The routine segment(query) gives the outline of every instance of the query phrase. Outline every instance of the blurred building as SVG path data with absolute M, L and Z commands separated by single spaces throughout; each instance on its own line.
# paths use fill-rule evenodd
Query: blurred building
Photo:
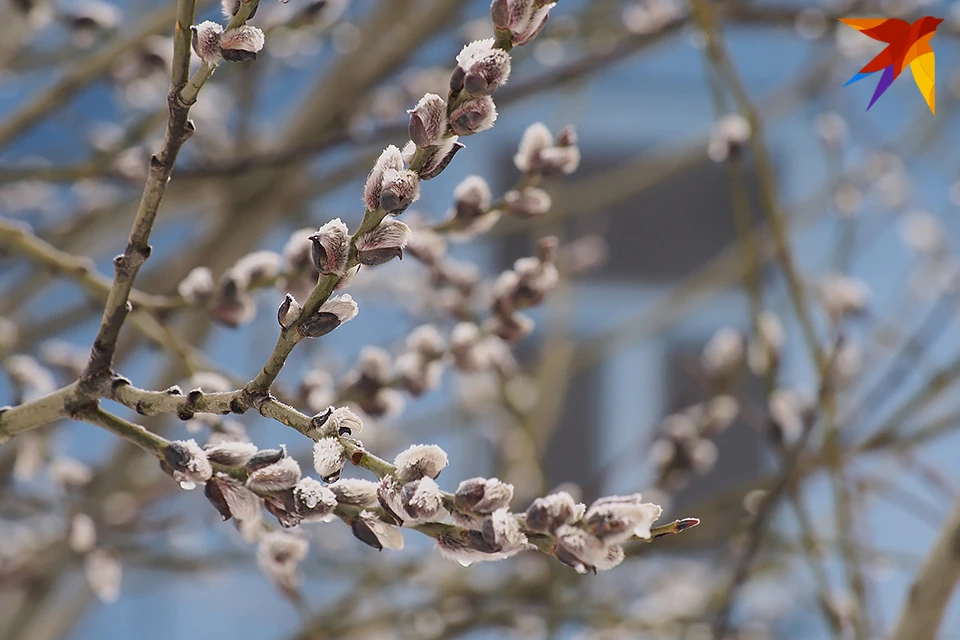
M 649 485 L 649 476 L 641 471 L 660 418 L 705 399 L 703 387 L 695 381 L 701 349 L 716 329 L 732 325 L 746 330 L 749 323 L 742 291 L 720 295 L 717 303 L 706 307 L 709 315 L 670 329 L 649 348 L 626 349 L 575 373 L 565 391 L 562 411 L 548 448 L 548 485 L 573 481 L 584 488 L 586 499 L 614 491 L 632 491 Z M 591 297 L 599 295 L 591 304 L 575 305 L 578 314 L 606 313 L 621 307 L 623 299 L 652 300 L 720 254 L 736 238 L 730 181 L 723 166 L 704 159 L 653 183 L 649 187 L 591 213 L 588 223 L 573 215 L 552 230 L 564 238 L 575 238 L 586 229 L 603 235 L 610 252 L 603 267 L 589 276 L 582 289 L 591 288 Z M 694 479 L 677 497 L 675 505 L 698 501 L 710 493 L 741 485 L 758 474 L 762 461 L 763 446 L 751 428 L 739 420 L 716 441 L 720 452 L 716 467 L 708 475 Z M 586 145 L 581 170 L 567 182 L 587 181 L 611 167 L 629 165 L 635 158 L 613 155 L 601 156 Z M 521 255 L 528 255 L 536 239 L 528 233 L 510 235 L 499 247 L 500 262 L 505 268 Z M 580 339 L 593 325 L 589 317 L 573 319 Z M 749 177 L 753 212 L 758 213 L 754 179 Z M 613 462 L 613 475 L 601 471 Z M 503 176 L 503 185 L 514 178 Z

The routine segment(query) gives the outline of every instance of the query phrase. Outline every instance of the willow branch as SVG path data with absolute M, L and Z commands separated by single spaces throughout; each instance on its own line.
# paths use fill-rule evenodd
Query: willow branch
M 90 359 L 80 378 L 79 392 L 91 397 L 99 392 L 97 388 L 109 375 L 120 330 L 130 309 L 129 299 L 137 273 L 150 255 L 149 237 L 162 199 L 180 149 L 193 132 L 194 126 L 188 118 L 190 107 L 196 100 L 197 93 L 213 72 L 212 65 L 204 62 L 192 78 L 188 79 L 191 50 L 191 36 L 190 27 L 193 23 L 196 0 L 179 0 L 174 38 L 174 52 L 171 88 L 168 98 L 170 114 L 163 144 L 159 152 L 151 157 L 148 176 L 136 217 L 124 253 L 114 259 L 116 275 L 108 297 L 98 333 L 93 345 Z M 257 0 L 241 3 L 240 9 L 231 21 L 230 28 L 242 24 L 258 4 Z
M 17 435 L 54 421 L 61 417 L 69 415 L 76 391 L 76 382 L 51 393 L 31 401 L 26 402 L 14 407 L 0 407 L 0 444 L 4 444 Z

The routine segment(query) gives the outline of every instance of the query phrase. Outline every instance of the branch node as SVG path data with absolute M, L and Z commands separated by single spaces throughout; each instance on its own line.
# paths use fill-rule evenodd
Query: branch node
M 230 400 L 229 406 L 231 413 L 242 414 L 246 412 L 247 408 L 236 396 Z
M 64 404 L 64 410 L 67 416 L 73 419 L 80 419 L 83 415 L 88 413 L 92 410 L 97 408 L 98 404 L 98 399 L 89 399 L 82 397 L 78 397 L 66 401 Z

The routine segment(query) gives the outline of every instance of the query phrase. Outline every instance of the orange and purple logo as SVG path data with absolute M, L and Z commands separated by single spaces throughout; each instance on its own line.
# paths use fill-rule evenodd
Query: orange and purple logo
M 882 75 L 867 109 L 868 111 L 905 68 L 909 64 L 915 81 L 931 111 L 935 114 L 935 54 L 929 42 L 943 19 L 928 16 L 919 19 L 911 24 L 899 19 L 873 18 L 841 18 L 840 21 L 876 40 L 889 45 L 847 82 L 844 87 L 882 70 Z

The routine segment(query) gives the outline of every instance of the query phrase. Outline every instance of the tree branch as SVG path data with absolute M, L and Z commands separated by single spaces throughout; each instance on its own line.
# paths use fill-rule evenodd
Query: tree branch
M 31 401 L 26 402 L 14 407 L 0 407 L 0 445 L 4 444 L 17 435 L 54 421 L 59 418 L 68 415 L 71 410 L 70 406 L 75 396 L 77 383 L 73 383 L 54 392 Z
M 109 376 L 119 332 L 130 310 L 129 299 L 137 273 L 150 254 L 149 237 L 162 199 L 180 149 L 193 132 L 195 126 L 187 117 L 200 89 L 213 72 L 213 66 L 205 62 L 189 81 L 187 81 L 191 51 L 191 36 L 190 27 L 193 23 L 196 0 L 179 0 L 174 39 L 174 55 L 171 88 L 168 98 L 170 113 L 166 132 L 161 150 L 151 157 L 148 176 L 136 217 L 124 253 L 114 259 L 116 275 L 106 303 L 100 327 L 92 348 L 90 359 L 80 378 L 78 391 L 82 395 L 92 398 L 103 391 L 97 388 Z M 242 24 L 256 8 L 258 0 L 243 3 L 229 24 L 231 28 Z

